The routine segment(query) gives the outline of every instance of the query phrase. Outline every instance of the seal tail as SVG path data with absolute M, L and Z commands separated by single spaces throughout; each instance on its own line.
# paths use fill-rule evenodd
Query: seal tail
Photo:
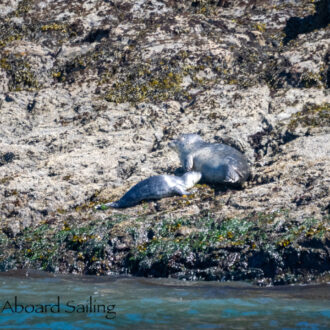
M 105 210 L 111 207 L 114 208 L 119 208 L 121 207 L 119 202 L 109 202 L 111 203 L 101 204 L 100 204 L 94 207 L 95 210 Z

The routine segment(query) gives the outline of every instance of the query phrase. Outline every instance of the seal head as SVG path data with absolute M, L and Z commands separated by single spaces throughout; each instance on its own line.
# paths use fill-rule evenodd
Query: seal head
M 205 143 L 202 139 L 198 134 L 183 134 L 176 140 L 174 140 L 169 143 L 169 147 L 179 153 L 181 149 L 187 151 L 191 149 L 192 150 L 196 148 L 198 144 L 202 144 Z

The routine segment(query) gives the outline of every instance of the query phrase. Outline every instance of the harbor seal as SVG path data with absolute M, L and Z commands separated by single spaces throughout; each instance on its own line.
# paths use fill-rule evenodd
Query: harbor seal
M 183 134 L 176 140 L 169 143 L 169 147 L 173 149 L 178 153 L 184 170 L 201 172 L 203 180 L 210 183 L 227 183 L 237 185 L 241 185 L 250 176 L 250 169 L 247 160 L 243 154 L 234 148 L 224 144 L 214 143 L 207 143 L 197 134 Z
M 167 175 L 159 175 L 150 177 L 140 182 L 134 186 L 121 198 L 118 201 L 99 205 L 94 208 L 98 210 L 101 209 L 103 210 L 109 207 L 118 208 L 124 208 L 136 205 L 143 200 L 154 200 L 177 195 L 183 195 L 190 194 L 185 190 L 192 188 L 202 177 L 201 173 L 192 171 L 185 173 L 182 177 Z

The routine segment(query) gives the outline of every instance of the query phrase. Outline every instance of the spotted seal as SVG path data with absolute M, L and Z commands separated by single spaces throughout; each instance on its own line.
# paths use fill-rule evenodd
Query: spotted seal
M 124 208 L 136 205 L 143 200 L 154 200 L 177 195 L 183 195 L 190 194 L 185 190 L 192 188 L 202 177 L 201 173 L 193 171 L 185 173 L 182 177 L 167 175 L 159 175 L 150 177 L 140 182 L 134 186 L 121 198 L 118 201 L 99 205 L 95 207 L 96 210 L 105 209 L 109 207 L 118 208 Z
M 185 171 L 194 171 L 201 172 L 203 180 L 210 183 L 227 183 L 237 185 L 241 185 L 250 176 L 250 169 L 247 160 L 243 154 L 234 148 L 224 144 L 214 143 L 207 143 L 197 134 L 183 134 L 176 140 L 169 143 L 169 147 L 175 150 L 179 155 L 183 167 Z

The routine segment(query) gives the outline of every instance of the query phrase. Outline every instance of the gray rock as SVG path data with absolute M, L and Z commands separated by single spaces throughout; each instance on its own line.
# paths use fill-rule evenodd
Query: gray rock
M 81 212 L 93 220 L 92 203 L 97 199 L 117 198 L 134 183 L 152 175 L 173 173 L 177 165 L 177 157 L 167 149 L 168 142 L 182 132 L 197 132 L 207 141 L 227 143 L 243 151 L 252 165 L 252 180 L 245 189 L 225 192 L 205 201 L 197 195 L 197 202 L 184 204 L 179 212 L 161 204 L 162 210 L 170 216 L 180 214 L 197 214 L 202 210 L 214 207 L 215 202 L 222 206 L 214 210 L 225 216 L 243 216 L 248 212 L 268 212 L 287 208 L 292 217 L 319 217 L 326 213 L 330 161 L 328 152 L 329 138 L 329 25 L 301 33 L 285 44 L 285 33 L 290 17 L 304 19 L 318 14 L 314 3 L 295 1 L 264 1 L 253 7 L 250 1 L 229 1 L 224 7 L 209 1 L 200 1 L 198 6 L 191 6 L 191 2 L 128 1 L 50 2 L 39 1 L 2 1 L 0 8 L 0 155 L 12 153 L 16 156 L 11 162 L 2 162 L 0 177 L 0 210 L 1 226 L 13 226 L 14 233 L 26 226 L 34 226 L 44 221 L 64 222 L 66 217 L 81 218 Z M 123 212 L 135 218 L 141 205 Z

